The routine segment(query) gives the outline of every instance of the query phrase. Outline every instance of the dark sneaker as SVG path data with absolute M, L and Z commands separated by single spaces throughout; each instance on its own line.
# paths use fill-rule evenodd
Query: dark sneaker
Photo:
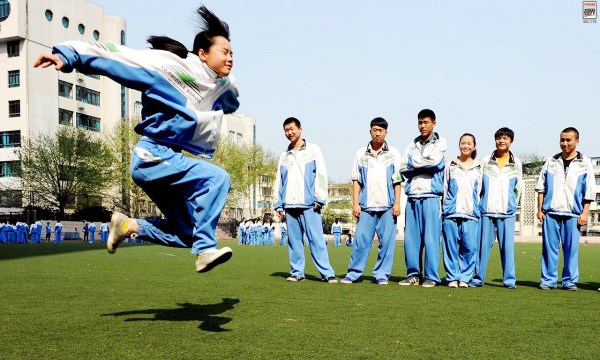
M 327 279 L 323 279 L 323 281 L 328 283 L 331 284 L 337 284 L 338 282 L 337 278 L 333 276 L 329 277 Z
M 505 288 L 510 289 L 516 289 L 516 285 L 504 285 Z
M 419 277 L 415 276 L 411 276 L 401 281 L 400 280 L 399 285 L 403 286 L 418 285 L 419 285 Z
M 228 247 L 224 247 L 220 249 L 209 249 L 197 255 L 196 266 L 196 270 L 200 273 L 209 271 L 216 266 L 222 264 L 226 262 L 231 258 L 232 254 L 232 250 Z
M 438 284 L 436 282 L 432 280 L 427 279 L 423 282 L 422 286 L 426 288 L 429 288 L 434 287 Z

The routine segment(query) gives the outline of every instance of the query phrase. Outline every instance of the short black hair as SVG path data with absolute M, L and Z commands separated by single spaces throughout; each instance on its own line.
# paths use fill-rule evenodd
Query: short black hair
M 508 136 L 511 140 L 512 143 L 514 140 L 514 133 L 511 129 L 506 127 L 502 127 L 495 132 L 494 139 L 497 139 L 503 136 Z
M 301 128 L 301 123 L 297 118 L 293 117 L 288 117 L 283 123 L 283 125 L 284 129 L 286 125 L 293 123 L 299 128 Z
M 418 113 L 418 117 L 416 118 L 421 119 L 429 118 L 433 121 L 436 121 L 436 117 L 435 112 L 429 109 L 423 109 Z
M 370 127 L 377 126 L 387 130 L 388 126 L 388 122 L 383 118 L 381 117 L 377 117 L 372 120 L 371 119 Z
M 579 139 L 579 133 L 577 129 L 573 127 L 568 127 L 561 131 L 561 133 L 566 133 L 571 132 L 576 134 L 576 139 Z

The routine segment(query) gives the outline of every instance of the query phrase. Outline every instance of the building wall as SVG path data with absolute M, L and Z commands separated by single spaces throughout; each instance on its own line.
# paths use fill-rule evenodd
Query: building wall
M 33 64 L 41 53 L 50 53 L 54 44 L 70 40 L 89 41 L 95 40 L 120 44 L 126 33 L 126 24 L 124 19 L 104 14 L 104 8 L 100 5 L 83 0 L 10 0 L 11 12 L 8 18 L 0 23 L 0 88 L 3 95 L 0 99 L 0 132 L 13 131 L 20 131 L 22 137 L 56 133 L 59 127 L 59 108 L 73 112 L 72 126 L 76 125 L 77 113 L 101 119 L 99 130 L 89 132 L 98 135 L 111 132 L 114 127 L 123 117 L 133 116 L 136 102 L 140 103 L 141 95 L 138 91 L 126 90 L 122 98 L 122 86 L 105 77 L 94 78 L 77 72 L 63 73 L 47 69 L 34 69 Z M 77 85 L 100 93 L 100 104 L 96 105 L 77 100 L 76 93 Z M 8 117 L 8 104 L 9 100 L 20 100 L 20 117 Z M 20 70 L 20 86 L 8 88 L 8 71 Z M 59 79 L 72 85 L 71 98 L 59 96 L 58 87 Z M 15 149 L 0 148 L 0 161 L 17 160 Z M 7 41 L 19 41 L 19 56 L 9 57 L 7 51 Z M 2 177 L 0 181 L 0 186 L 15 182 L 14 178 Z M 69 21 L 68 27 L 63 26 L 63 18 Z M 53 13 L 50 21 L 46 15 L 48 11 Z M 28 196 L 24 194 L 24 206 L 27 202 Z

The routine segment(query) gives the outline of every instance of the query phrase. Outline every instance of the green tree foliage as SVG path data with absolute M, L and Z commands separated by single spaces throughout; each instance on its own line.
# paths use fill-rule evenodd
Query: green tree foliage
M 134 217 L 142 217 L 147 215 L 147 204 L 151 201 L 142 189 L 135 184 L 130 174 L 130 168 L 131 156 L 133 149 L 139 140 L 141 136 L 134 131 L 136 123 L 127 118 L 117 124 L 108 138 L 108 144 L 113 157 L 111 170 L 113 174 L 112 180 L 112 184 L 118 191 L 112 193 L 111 197 L 114 208 L 124 213 Z
M 527 152 L 516 155 L 521 159 L 523 165 L 523 172 L 528 175 L 536 175 L 540 173 L 543 166 L 545 162 L 545 157 L 540 154 L 531 152 Z
M 93 136 L 85 130 L 61 126 L 55 135 L 49 134 L 40 134 L 36 137 L 30 137 L 23 140 L 21 148 L 17 152 L 21 162 L 21 176 L 23 183 L 23 189 L 31 191 L 35 194 L 36 201 L 57 210 L 59 218 L 64 218 L 65 209 L 92 197 L 101 196 L 109 186 L 109 181 L 112 175 L 110 169 L 112 157 L 109 149 L 103 141 Z
M 223 139 L 219 143 L 214 157 L 210 161 L 226 170 L 231 176 L 232 187 L 227 202 L 227 207 L 238 207 L 241 202 L 250 200 L 251 191 L 255 185 L 260 189 L 272 189 L 273 182 L 276 175 L 277 161 L 274 154 L 265 150 L 259 145 L 239 145 Z M 262 194 L 271 201 L 272 196 L 271 192 Z

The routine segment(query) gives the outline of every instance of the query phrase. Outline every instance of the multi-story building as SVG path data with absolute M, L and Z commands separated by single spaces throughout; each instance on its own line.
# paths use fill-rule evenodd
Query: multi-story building
M 123 18 L 106 15 L 102 6 L 83 0 L 0 0 L 0 95 L 0 163 L 2 170 L 0 177 L 0 186 L 12 188 L 0 200 L 0 212 L 14 212 L 31 202 L 30 196 L 22 191 L 19 180 L 14 178 L 12 170 L 18 165 L 18 157 L 13 148 L 19 148 L 23 137 L 55 133 L 59 126 L 74 126 L 88 130 L 93 134 L 109 133 L 116 123 L 127 117 L 139 116 L 141 107 L 140 92 L 129 90 L 105 77 L 85 75 L 77 72 L 63 73 L 47 69 L 34 69 L 33 64 L 41 53 L 50 53 L 53 44 L 69 40 L 96 41 L 126 44 L 126 24 Z

